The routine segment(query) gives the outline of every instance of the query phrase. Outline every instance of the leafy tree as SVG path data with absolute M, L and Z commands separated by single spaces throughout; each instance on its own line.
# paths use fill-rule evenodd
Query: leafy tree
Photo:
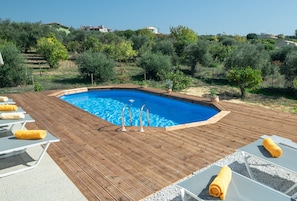
M 115 34 L 121 37 L 124 37 L 125 39 L 129 39 L 133 36 L 137 35 L 137 33 L 135 31 L 131 30 L 125 30 L 121 31 L 118 30 L 114 31 Z
M 91 35 L 89 36 L 83 41 L 82 46 L 83 51 L 89 50 L 94 52 L 98 52 L 102 50 L 103 49 L 103 45 L 99 40 L 99 39 L 94 36 Z
M 267 70 L 264 72 L 269 72 L 267 69 L 270 64 L 269 61 L 270 59 L 268 51 L 264 49 L 263 45 L 246 44 L 242 44 L 237 48 L 233 49 L 233 50 L 230 55 L 226 60 L 225 67 L 226 71 L 236 66 L 240 66 L 245 67 L 249 66 L 254 69 L 258 69 L 261 70 L 264 68 Z
M 191 77 L 187 76 L 182 72 L 178 70 L 176 71 L 171 71 L 169 72 L 162 70 L 157 74 L 159 76 L 160 80 L 165 81 L 165 80 L 169 80 L 173 81 L 173 90 L 180 91 L 187 88 L 191 85 L 192 81 Z
M 52 35 L 48 36 L 50 37 L 44 37 L 39 39 L 37 43 L 37 51 L 42 55 L 43 55 L 46 60 L 51 68 L 58 68 L 59 61 L 62 60 L 66 60 L 68 57 L 68 53 L 66 47 Z
M 287 45 L 289 46 L 284 46 L 275 50 L 271 52 L 271 61 L 278 61 L 282 63 L 286 61 L 285 60 L 288 54 L 294 51 L 297 51 L 297 47 L 292 45 Z
M 247 34 L 246 38 L 248 39 L 246 40 L 251 40 L 258 39 L 258 35 L 255 33 L 249 33 L 250 34 Z
M 216 42 L 212 42 L 209 47 L 209 51 L 212 56 L 213 60 L 219 62 L 224 62 L 226 58 L 228 58 L 231 53 L 232 49 L 232 47 L 230 46 L 224 46 L 223 44 Z
M 227 71 L 226 76 L 229 82 L 236 84 L 239 88 L 241 92 L 241 97 L 244 98 L 245 98 L 247 89 L 254 89 L 260 86 L 260 85 L 262 81 L 261 71 L 259 70 L 254 69 L 249 66 L 245 67 L 236 67 L 232 68 Z
M 132 36 L 131 38 L 133 49 L 137 51 L 139 56 L 140 56 L 148 51 L 150 51 L 151 47 L 151 42 L 148 36 L 142 35 L 135 35 L 137 36 Z
M 187 27 L 179 25 L 180 26 L 174 27 L 170 27 L 170 35 L 174 40 L 174 45 L 176 54 L 181 57 L 186 46 L 187 46 L 192 43 L 196 43 L 198 39 L 198 35 L 192 30 Z
M 31 72 L 27 70 L 26 66 L 24 64 L 24 59 L 21 54 L 21 53 L 14 44 L 10 43 L 7 43 L 1 46 L 0 47 L 0 51 L 2 55 L 4 63 L 4 65 L 0 67 L 0 87 L 15 87 L 22 84 L 26 83 L 28 77 L 30 76 Z
M 294 80 L 297 76 L 297 51 L 293 51 L 287 55 L 285 60 L 284 65 L 281 66 L 281 72 L 284 76 L 285 74 L 286 81 L 288 86 L 291 87 L 293 86 L 293 82 Z
M 139 62 L 139 66 L 145 70 L 147 74 L 149 79 L 156 79 L 158 78 L 157 74 L 163 70 L 166 71 L 170 71 L 172 70 L 171 57 L 169 56 L 158 53 L 146 53 L 141 57 Z
M 173 43 L 171 41 L 167 40 L 164 40 L 160 41 L 156 43 L 152 46 L 152 50 L 154 53 L 161 52 L 162 54 L 172 56 L 174 54 L 174 50 Z
M 99 82 L 103 82 L 111 80 L 114 76 L 115 72 L 114 67 L 115 69 L 115 64 L 113 60 L 108 58 L 105 54 L 97 52 L 92 52 L 86 51 L 77 57 L 76 62 L 79 68 L 81 75 L 87 78 L 88 77 L 92 74 L 95 81 Z
M 194 75 L 196 68 L 197 63 L 199 63 L 202 65 L 206 66 L 210 63 L 211 59 L 211 55 L 209 53 L 209 46 L 207 41 L 203 41 L 201 40 L 197 42 L 199 43 L 188 45 L 185 50 L 186 59 L 186 63 L 191 66 L 191 71 L 192 75 Z
M 225 46 L 234 46 L 238 44 L 238 41 L 235 39 L 231 37 L 224 37 L 223 40 L 220 41 L 222 45 L 223 44 Z
M 111 44 L 105 45 L 104 50 L 104 52 L 108 54 L 112 57 L 117 61 L 125 61 L 130 60 L 137 56 L 137 53 L 134 49 L 133 51 L 132 43 L 131 41 L 125 40 L 121 40 L 120 42 Z

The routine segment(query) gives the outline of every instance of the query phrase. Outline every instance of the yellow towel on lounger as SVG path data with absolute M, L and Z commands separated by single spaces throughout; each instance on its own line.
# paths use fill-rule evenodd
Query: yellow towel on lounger
M 8 101 L 8 97 L 4 96 L 0 96 L 0 102 L 4 102 Z
M 25 114 L 20 112 L 12 112 L 8 113 L 0 113 L 0 119 L 5 120 L 16 120 L 25 118 Z
M 281 156 L 282 154 L 282 149 L 270 138 L 264 138 L 263 141 L 263 145 L 266 150 L 272 155 L 270 156 L 277 158 Z
M 18 109 L 17 105 L 0 105 L 0 111 L 17 111 Z
M 16 138 L 19 139 L 33 140 L 34 139 L 42 139 L 46 137 L 46 130 L 17 130 L 14 135 L 15 135 Z
M 224 200 L 232 177 L 232 173 L 231 169 L 227 166 L 223 166 L 220 170 L 218 174 L 209 187 L 209 194 L 214 197 L 220 197 L 221 200 Z

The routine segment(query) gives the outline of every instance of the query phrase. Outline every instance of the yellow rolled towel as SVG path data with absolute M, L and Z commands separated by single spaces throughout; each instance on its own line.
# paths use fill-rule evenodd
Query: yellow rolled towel
M 18 110 L 18 106 L 16 105 L 0 105 L 0 111 L 17 111 Z
M 19 139 L 33 140 L 34 139 L 42 139 L 46 137 L 46 130 L 17 130 L 14 135 L 15 135 L 16 138 Z
M 4 96 L 0 96 L 0 102 L 4 102 L 8 101 L 8 97 Z
M 272 155 L 270 156 L 277 158 L 281 156 L 282 154 L 282 149 L 270 138 L 264 138 L 263 141 L 263 145 L 266 150 Z
M 25 114 L 20 112 L 12 112 L 8 113 L 0 113 L 0 119 L 5 120 L 16 120 L 25 118 Z
M 218 174 L 210 185 L 209 188 L 209 194 L 214 197 L 218 197 L 222 200 L 224 200 L 232 177 L 232 173 L 231 169 L 227 166 L 223 166 L 220 170 Z

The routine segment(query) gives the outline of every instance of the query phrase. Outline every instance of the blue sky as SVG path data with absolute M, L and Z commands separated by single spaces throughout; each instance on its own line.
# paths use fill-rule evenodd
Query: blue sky
M 78 28 L 82 25 L 90 25 L 94 26 L 103 25 L 113 30 L 135 30 L 150 26 L 158 28 L 161 33 L 170 33 L 170 27 L 185 26 L 193 30 L 199 35 L 213 34 L 214 35 L 221 33 L 233 35 L 241 35 L 245 36 L 249 33 L 265 33 L 274 34 L 295 35 L 295 30 L 297 30 L 297 0 L 71 0 L 7 0 L 1 2 L 0 18 L 3 20 L 9 19 L 15 22 L 40 22 L 44 23 L 57 22 L 66 26 Z

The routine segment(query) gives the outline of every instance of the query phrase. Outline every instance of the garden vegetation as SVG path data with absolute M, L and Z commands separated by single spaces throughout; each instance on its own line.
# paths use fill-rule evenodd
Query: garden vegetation
M 50 89 L 39 77 L 47 71 L 58 71 L 63 60 L 69 59 L 74 62 L 78 74 L 74 77 L 69 78 L 68 82 L 77 86 L 88 85 L 91 76 L 95 84 L 130 83 L 141 84 L 145 82 L 157 87 L 165 86 L 166 81 L 171 80 L 173 84 L 173 90 L 180 91 L 195 85 L 198 81 L 235 86 L 239 89 L 241 98 L 245 98 L 247 92 L 260 93 L 268 89 L 282 89 L 293 98 L 296 98 L 297 74 L 297 45 L 280 46 L 281 42 L 287 40 L 296 42 L 297 36 L 287 36 L 279 35 L 275 38 L 265 38 L 253 33 L 243 36 L 236 35 L 232 36 L 223 34 L 198 36 L 194 31 L 187 27 L 180 25 L 176 27 L 170 27 L 170 34 L 154 34 L 145 29 L 116 31 L 105 33 L 70 28 L 64 31 L 57 25 L 48 25 L 40 23 L 19 23 L 0 19 L 0 50 L 5 64 L 0 69 L 0 88 L 13 87 L 26 84 L 35 86 L 35 90 Z M 50 68 L 36 71 L 27 64 L 23 55 L 34 51 L 42 56 Z M 64 84 L 68 81 L 63 80 Z

